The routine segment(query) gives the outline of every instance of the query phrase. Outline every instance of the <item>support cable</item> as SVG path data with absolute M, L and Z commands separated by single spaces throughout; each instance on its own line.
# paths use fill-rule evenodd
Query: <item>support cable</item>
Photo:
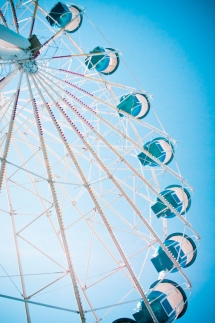
M 2 265 L 1 263 L 0 265 L 5 273 L 7 275 L 5 276 L 0 276 L 0 278 L 5 277 L 9 278 L 12 283 L 20 294 L 22 297 L 22 294 L 18 287 L 17 286 L 14 282 L 11 277 L 16 277 L 16 276 L 20 277 L 20 275 L 12 276 L 8 274 Z

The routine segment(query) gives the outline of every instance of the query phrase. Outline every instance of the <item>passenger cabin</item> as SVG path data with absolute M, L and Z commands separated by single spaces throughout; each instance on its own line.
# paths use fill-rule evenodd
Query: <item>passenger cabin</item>
M 195 260 L 197 255 L 197 251 L 196 246 L 194 242 L 191 238 L 184 234 L 180 233 L 173 233 L 167 237 L 163 243 L 167 248 L 173 256 L 177 260 L 181 267 L 185 268 L 191 266 Z M 176 268 L 174 268 L 174 264 L 168 256 L 164 251 L 160 245 L 151 260 L 157 272 L 166 271 L 171 271 L 171 273 L 177 272 L 179 270 Z
M 149 113 L 150 109 L 150 103 L 148 98 L 145 94 L 141 93 L 131 93 L 125 95 L 120 98 L 120 102 L 117 106 L 118 109 L 123 111 L 129 114 L 138 119 L 143 119 Z M 120 117 L 124 117 L 124 114 L 120 113 Z
M 187 309 L 187 297 L 183 289 L 176 283 L 170 280 L 165 279 L 161 281 L 157 281 L 149 287 L 151 288 L 147 294 L 148 300 L 152 310 L 159 323 L 171 323 L 184 315 Z M 138 304 L 137 308 L 137 312 L 133 314 L 133 316 L 137 323 L 153 323 L 153 320 L 143 300 L 141 300 Z
M 174 148 L 171 142 L 166 139 L 167 138 L 160 137 L 156 138 L 151 141 L 147 142 L 143 147 L 150 155 L 149 155 L 143 152 L 142 152 L 137 156 L 143 166 L 146 166 L 155 167 L 160 165 L 153 159 L 149 156 L 151 155 L 152 157 L 156 158 L 162 163 L 166 165 L 168 165 L 172 160 L 174 156 Z
M 99 46 L 98 46 L 91 51 L 90 51 L 89 55 L 85 60 L 85 64 L 88 68 L 89 70 L 94 69 L 98 72 L 107 75 L 113 74 L 117 69 L 119 65 L 120 59 L 119 61 L 119 56 L 115 49 L 110 48 L 106 48 Z
M 52 27 L 61 28 L 66 27 L 65 31 L 71 33 L 76 32 L 81 26 L 83 18 L 83 15 L 80 8 L 74 5 L 69 5 L 62 2 L 59 2 L 55 5 L 54 5 L 49 13 L 46 18 L 49 23 Z
M 164 191 L 160 192 L 160 194 L 177 212 L 182 215 L 186 213 L 189 209 L 191 205 L 191 198 L 190 194 L 187 189 L 183 188 L 179 185 L 174 184 L 176 185 L 171 185 L 167 187 L 166 187 Z M 176 216 L 168 207 L 157 197 L 157 200 L 155 204 L 151 206 L 151 208 L 154 213 L 157 217 L 172 218 Z

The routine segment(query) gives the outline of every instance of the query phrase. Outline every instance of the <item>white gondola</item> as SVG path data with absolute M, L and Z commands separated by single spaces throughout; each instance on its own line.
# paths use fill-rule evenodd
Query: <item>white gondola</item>
M 151 285 L 148 294 L 147 292 L 147 297 L 150 303 L 150 307 L 156 318 L 158 322 L 167 323 L 171 323 L 175 321 L 175 319 L 182 317 L 185 313 L 187 309 L 187 297 L 183 289 L 176 283 L 170 280 L 165 279 L 161 281 L 157 281 Z M 145 301 L 139 301 L 137 308 L 137 312 L 133 314 L 134 317 L 137 323 L 153 323 L 153 320 L 144 302 Z
M 123 96 L 120 98 L 120 102 L 117 106 L 118 109 L 123 111 L 133 116 L 138 119 L 142 119 L 142 118 L 146 117 L 150 110 L 150 103 L 148 98 L 145 94 L 141 93 L 130 93 L 132 94 L 127 94 Z M 122 117 L 124 116 L 121 112 L 120 115 Z
M 165 238 L 164 244 L 175 258 L 177 259 L 181 267 L 185 268 L 191 266 L 195 260 L 197 255 L 197 251 L 196 246 L 194 242 L 191 238 L 184 234 L 180 233 L 174 233 Z M 175 268 L 172 262 L 160 246 L 159 246 L 151 260 L 154 266 L 158 272 L 167 271 L 175 272 L 179 269 Z
M 154 157 L 158 159 L 158 160 L 166 165 L 167 165 L 173 160 L 174 154 L 174 148 L 172 143 L 167 139 L 163 137 L 159 137 L 150 141 L 145 144 L 144 144 L 143 148 L 148 152 Z M 155 167 L 159 164 L 143 152 L 142 152 L 136 157 L 138 157 L 142 165 L 145 166 Z
M 86 58 L 85 63 L 88 68 L 90 70 L 94 68 L 97 71 L 105 75 L 109 75 L 115 72 L 117 69 L 119 65 L 119 58 L 118 54 L 115 49 L 110 48 L 106 48 L 99 46 L 98 46 L 91 51 L 90 50 L 89 56 Z
M 166 187 L 164 191 L 160 192 L 160 195 L 164 197 L 167 202 L 174 208 L 176 209 L 176 211 L 182 215 L 186 213 L 189 209 L 191 205 L 191 197 L 189 191 L 185 188 L 179 185 L 173 184 L 175 185 L 170 185 Z M 159 197 L 157 197 L 157 199 L 156 203 L 151 206 L 152 211 L 155 213 L 158 218 L 161 217 L 171 218 L 175 217 L 175 214 L 161 201 Z
M 58 2 L 58 3 L 54 5 L 46 18 L 51 26 L 53 26 L 57 28 L 62 28 L 66 26 L 65 32 L 66 31 L 72 33 L 78 30 L 81 26 L 83 18 L 82 10 L 77 6 L 76 5 L 72 5 L 66 4 L 62 2 Z

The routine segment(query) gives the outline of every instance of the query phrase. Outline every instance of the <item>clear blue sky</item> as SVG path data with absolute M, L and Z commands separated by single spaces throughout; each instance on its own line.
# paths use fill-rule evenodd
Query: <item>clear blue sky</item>
M 193 284 L 193 289 L 186 314 L 179 322 L 215 322 L 215 315 L 212 288 L 215 284 L 214 273 L 215 256 L 212 248 L 215 233 L 214 216 L 214 202 L 215 180 L 214 172 L 215 160 L 214 155 L 215 151 L 214 144 L 215 103 L 214 80 L 215 65 L 214 61 L 215 53 L 214 35 L 215 31 L 215 1 L 204 0 L 196 0 L 182 1 L 168 0 L 163 1 L 157 0 L 143 1 L 111 0 L 84 0 L 77 3 L 85 7 L 88 15 L 114 46 L 122 51 L 124 59 L 145 90 L 154 95 L 154 106 L 167 132 L 178 141 L 177 152 L 177 158 L 182 174 L 196 188 L 189 214 L 189 220 L 202 238 L 198 253 L 197 262 L 187 271 Z M 125 80 L 119 69 L 117 79 L 123 83 Z M 45 4 L 49 9 L 49 0 Z M 90 38 L 87 43 L 93 43 Z M 132 83 L 127 80 L 127 86 Z M 0 0 L 0 5 L 4 2 Z

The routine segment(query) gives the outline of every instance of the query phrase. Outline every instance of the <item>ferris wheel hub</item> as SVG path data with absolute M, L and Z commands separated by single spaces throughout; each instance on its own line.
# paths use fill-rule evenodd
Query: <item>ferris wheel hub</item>
M 33 74 L 37 73 L 38 69 L 38 68 L 37 64 L 35 60 L 30 59 L 28 60 L 24 60 L 21 62 L 19 62 L 20 65 L 26 73 Z

